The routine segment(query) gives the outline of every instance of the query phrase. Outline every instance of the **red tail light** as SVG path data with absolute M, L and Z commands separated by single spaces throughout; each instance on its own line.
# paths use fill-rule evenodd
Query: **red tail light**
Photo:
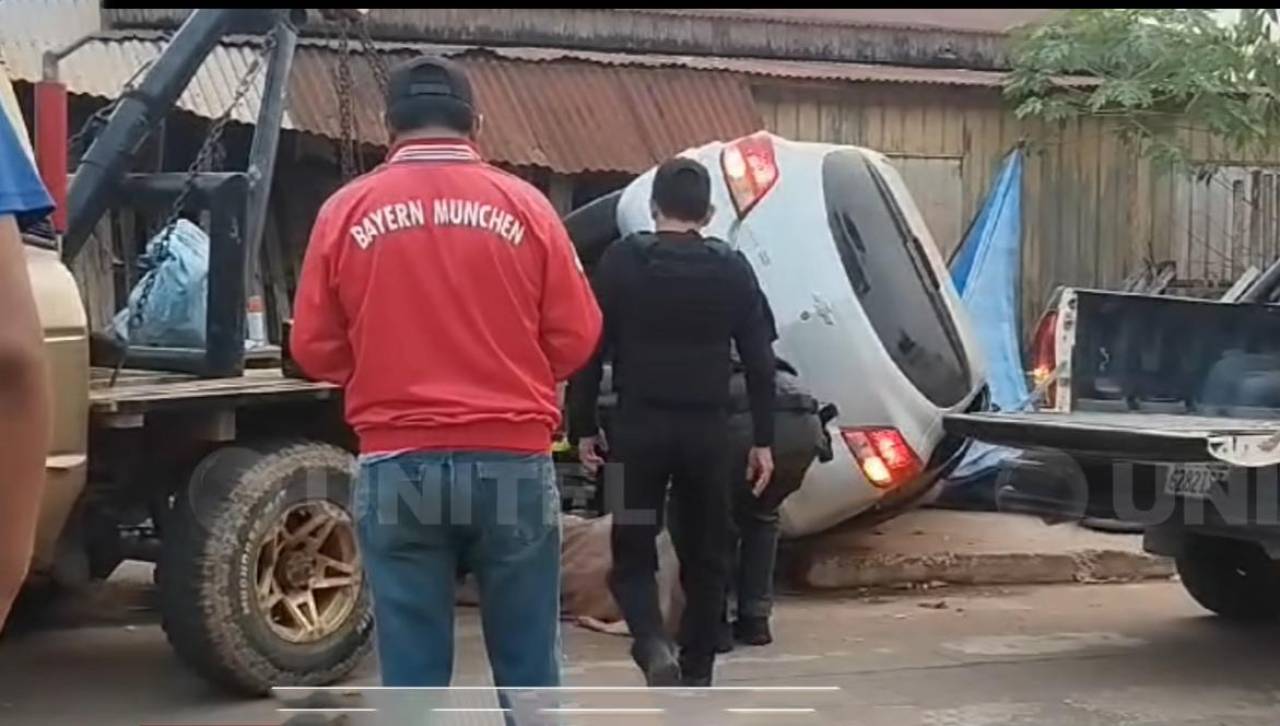
M 721 162 L 724 175 L 739 218 L 743 217 L 776 185 L 779 175 L 773 143 L 765 131 L 729 143 L 722 152 Z
M 1038 388 L 1052 376 L 1057 366 L 1056 345 L 1056 333 L 1057 311 L 1050 311 L 1041 318 L 1032 340 L 1031 354 L 1033 386 Z M 1056 398 L 1056 384 L 1050 383 L 1045 390 L 1045 400 L 1048 407 L 1054 406 Z
M 886 489 L 899 487 L 919 475 L 923 470 L 923 463 L 898 430 L 891 428 L 841 428 L 841 434 L 869 482 L 876 487 Z

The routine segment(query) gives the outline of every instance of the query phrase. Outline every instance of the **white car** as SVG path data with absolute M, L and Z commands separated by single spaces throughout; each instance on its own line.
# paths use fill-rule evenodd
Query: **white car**
M 773 308 L 779 334 L 775 352 L 798 370 L 801 381 L 819 401 L 836 404 L 840 414 L 827 424 L 837 444 L 833 461 L 813 464 L 800 489 L 782 505 L 782 532 L 790 538 L 818 532 L 862 514 L 889 515 L 917 500 L 958 463 L 968 442 L 944 435 L 942 414 L 986 408 L 985 373 L 977 344 L 946 266 L 909 192 L 891 163 L 879 153 L 860 147 L 791 141 L 763 132 L 734 141 L 714 142 L 680 154 L 700 161 L 711 172 L 714 219 L 706 231 L 746 253 Z M 649 203 L 653 169 L 622 189 L 569 214 L 565 221 L 586 265 L 591 266 L 609 244 L 628 233 L 653 229 Z

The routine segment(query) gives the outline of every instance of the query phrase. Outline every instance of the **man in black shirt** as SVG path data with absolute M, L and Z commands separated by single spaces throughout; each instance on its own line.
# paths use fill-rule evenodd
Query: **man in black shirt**
M 605 319 L 600 352 L 574 380 L 570 392 L 570 435 L 579 439 L 579 457 L 590 473 L 602 465 L 596 410 L 604 357 L 613 359 L 613 382 L 619 401 L 613 431 L 615 458 L 622 463 L 621 497 L 606 489 L 606 500 L 613 514 L 611 589 L 634 637 L 632 653 L 651 686 L 711 685 L 717 628 L 730 565 L 728 561 L 731 503 L 728 420 L 731 341 L 735 343 L 745 369 L 753 423 L 753 446 L 748 453 L 747 474 L 758 494 L 772 475 L 774 361 L 770 344 L 771 332 L 754 272 L 745 257 L 722 241 L 700 235 L 712 214 L 709 172 L 694 159 L 676 158 L 661 164 L 654 177 L 651 206 L 656 232 L 630 235 L 606 250 L 593 274 L 593 285 Z M 686 607 L 678 636 L 679 658 L 663 630 L 656 585 L 657 558 L 655 539 L 660 531 L 669 481 L 683 532 L 678 548 Z

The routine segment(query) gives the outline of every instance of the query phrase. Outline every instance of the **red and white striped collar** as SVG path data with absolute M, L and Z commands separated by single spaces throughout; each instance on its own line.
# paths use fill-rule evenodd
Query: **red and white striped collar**
M 476 162 L 482 159 L 472 142 L 462 139 L 413 139 L 396 145 L 391 151 L 388 157 L 388 163 L 415 162 Z

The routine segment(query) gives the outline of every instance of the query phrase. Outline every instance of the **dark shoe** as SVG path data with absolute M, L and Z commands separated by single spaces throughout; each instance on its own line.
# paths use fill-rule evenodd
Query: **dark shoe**
M 681 684 L 686 687 L 710 687 L 712 683 L 712 677 L 715 659 L 714 655 L 704 656 L 694 656 L 686 652 L 680 654 Z
M 712 684 L 712 679 L 711 675 L 698 676 L 688 675 L 682 675 L 681 681 L 681 685 L 685 687 L 696 688 L 709 688 Z
M 722 622 L 717 626 L 716 654 L 726 654 L 731 652 L 735 649 L 734 640 L 734 634 L 731 625 L 727 622 Z
M 735 639 L 744 644 L 754 646 L 764 646 L 773 642 L 768 618 L 754 617 L 740 617 L 733 625 Z
M 647 641 L 649 642 L 636 641 L 632 647 L 632 654 L 635 661 L 645 675 L 646 685 L 650 687 L 677 687 L 681 685 L 681 670 L 674 646 L 668 642 L 660 640 Z

